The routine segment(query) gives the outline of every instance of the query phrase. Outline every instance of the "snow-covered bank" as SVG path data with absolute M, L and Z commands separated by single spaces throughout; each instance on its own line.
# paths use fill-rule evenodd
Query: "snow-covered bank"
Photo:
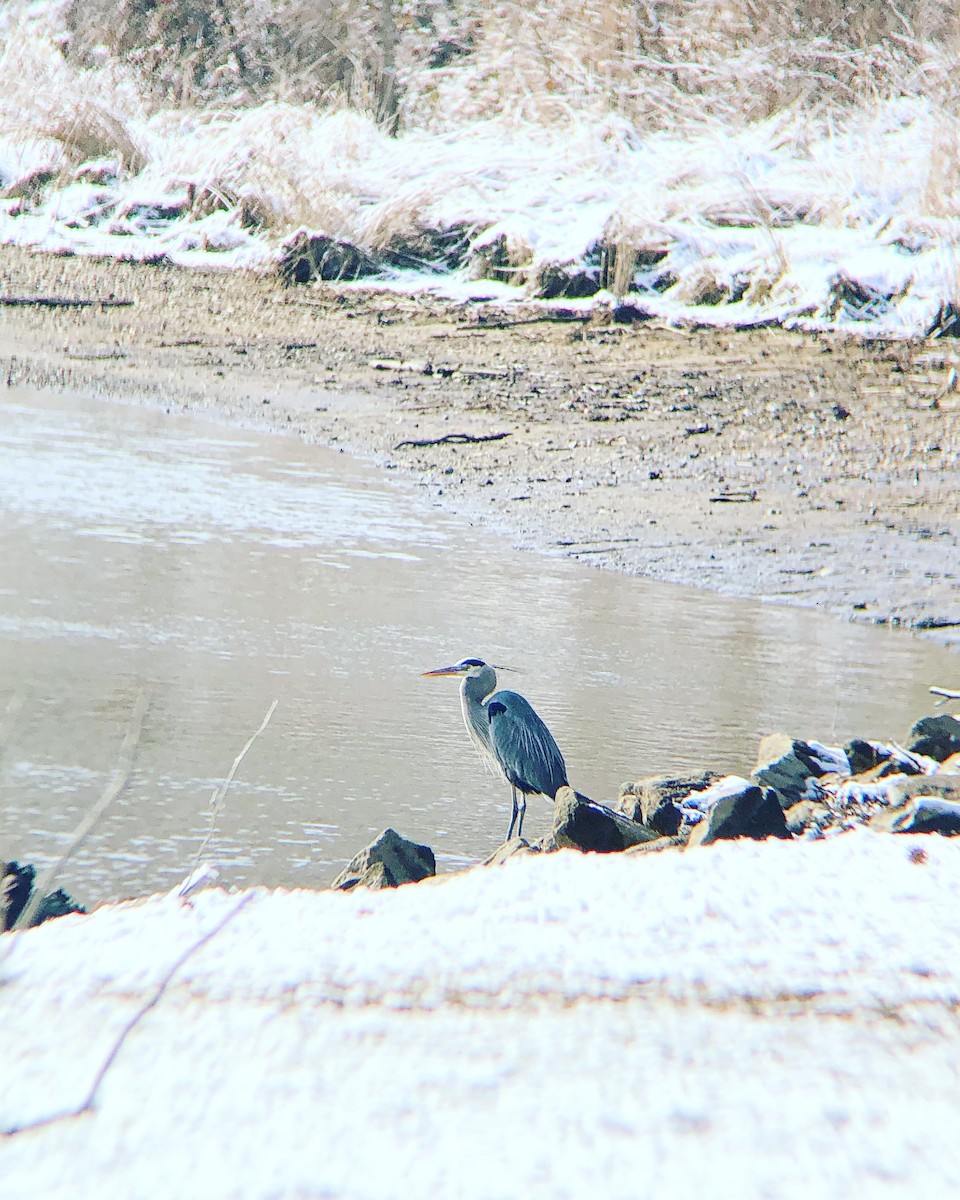
M 137 1026 L 108 1073 L 94 1114 L 0 1141 L 0 1168 L 8 1188 L 48 1197 L 181 1195 L 386 1197 L 425 1194 L 473 1196 L 737 1196 L 947 1195 L 960 1184 L 960 1153 L 943 1133 L 956 1118 L 960 984 L 960 844 L 934 837 L 884 837 L 862 832 L 811 844 L 731 843 L 683 855 L 593 857 L 566 852 L 382 893 L 260 893 L 184 965 L 156 1007 Z M 226 916 L 239 897 L 202 892 L 191 909 L 169 896 L 54 921 L 24 936 L 2 968 L 7 1087 L 0 1122 L 15 1125 L 78 1104 L 120 1031 L 181 954 Z
M 383 268 L 360 285 L 495 299 L 609 305 L 628 297 L 661 320 L 729 326 L 762 322 L 888 336 L 922 335 L 954 317 L 957 248 L 960 241 L 955 165 L 958 119 L 943 97 L 951 75 L 937 41 L 911 48 L 921 64 L 892 85 L 892 42 L 847 55 L 820 47 L 835 74 L 856 61 L 857 81 L 884 85 L 849 93 L 844 104 L 781 103 L 759 117 L 747 100 L 718 102 L 744 68 L 733 31 L 722 71 L 704 62 L 685 66 L 714 81 L 693 97 L 677 84 L 677 110 L 659 90 L 675 65 L 640 59 L 634 84 L 624 63 L 621 99 L 603 104 L 606 66 L 594 61 L 600 30 L 580 29 L 586 58 L 598 73 L 587 91 L 556 95 L 556 82 L 533 73 L 525 86 L 495 17 L 485 35 L 485 51 L 448 70 L 407 75 L 407 124 L 396 138 L 357 108 L 273 98 L 253 103 L 245 92 L 215 106 L 149 103 L 143 79 L 104 45 L 87 61 L 63 51 L 71 42 L 61 5 L 36 4 L 17 22 L 13 5 L 0 22 L 0 72 L 11 86 L 0 102 L 0 240 L 48 250 L 207 266 L 273 268 L 286 238 L 303 228 L 356 244 Z M 829 88 L 830 72 L 808 65 L 811 87 Z M 507 92 L 515 85 L 532 102 L 511 104 Z
M 616 119 L 559 131 L 484 123 L 452 133 L 416 132 L 390 139 L 364 116 L 273 104 L 214 118 L 161 112 L 130 129 L 146 164 L 137 173 L 124 169 L 118 156 L 70 165 L 62 142 L 5 133 L 0 140 L 0 178 L 9 196 L 0 202 L 0 239 L 43 249 L 147 259 L 161 255 L 180 265 L 269 268 L 279 258 L 282 241 L 301 225 L 344 238 L 371 252 L 409 244 L 425 231 L 465 230 L 461 261 L 408 270 L 384 265 L 372 285 L 452 296 L 528 300 L 544 293 L 544 273 L 555 266 L 594 279 L 594 304 L 629 296 L 662 319 L 732 325 L 766 322 L 891 335 L 925 334 L 954 297 L 954 264 L 960 221 L 937 215 L 927 204 L 942 115 L 917 98 L 878 105 L 838 131 L 792 113 L 742 130 L 715 128 L 695 136 L 639 135 Z

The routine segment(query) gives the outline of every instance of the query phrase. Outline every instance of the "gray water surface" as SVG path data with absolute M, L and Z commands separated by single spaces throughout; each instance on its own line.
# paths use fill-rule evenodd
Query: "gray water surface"
M 442 869 L 487 855 L 506 833 L 510 790 L 482 769 L 462 727 L 455 681 L 419 679 L 419 672 L 473 654 L 518 668 L 501 683 L 526 693 L 556 734 L 575 786 L 599 798 L 612 798 L 622 780 L 687 768 L 750 771 L 759 735 L 775 729 L 836 742 L 857 734 L 902 739 L 914 718 L 931 709 L 926 686 L 955 674 L 957 655 L 909 635 L 849 625 L 813 612 L 764 606 L 590 569 L 569 560 L 515 552 L 503 539 L 436 511 L 425 491 L 332 451 L 161 411 L 7 387 L 0 395 L 0 708 L 16 695 L 23 707 L 0 764 L 0 856 L 43 864 L 56 854 L 110 777 L 136 694 L 145 688 L 150 700 L 133 784 L 62 875 L 66 888 L 86 902 L 174 886 L 190 869 L 209 822 L 209 797 L 275 697 L 279 709 L 242 764 L 204 857 L 219 862 L 225 883 L 323 886 L 355 851 L 387 824 L 435 849 Z M 550 805 L 532 797 L 526 828 L 535 837 L 549 828 Z

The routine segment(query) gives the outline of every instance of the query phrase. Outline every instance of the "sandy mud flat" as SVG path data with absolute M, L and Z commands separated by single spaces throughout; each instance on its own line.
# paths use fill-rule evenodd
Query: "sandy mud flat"
M 187 272 L 174 267 L 44 255 L 5 245 L 0 252 L 0 380 L 70 388 L 198 411 L 348 449 L 418 478 L 440 504 L 508 532 L 520 544 L 655 578 L 782 602 L 814 606 L 852 619 L 909 626 L 960 642 L 960 393 L 954 390 L 959 357 L 951 342 L 880 342 L 765 330 L 675 330 L 644 321 L 618 324 L 609 315 L 446 301 L 344 289 L 291 287 L 252 273 Z

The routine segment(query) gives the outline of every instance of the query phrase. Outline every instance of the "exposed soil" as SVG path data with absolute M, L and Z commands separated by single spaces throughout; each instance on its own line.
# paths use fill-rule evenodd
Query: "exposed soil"
M 184 409 L 203 410 L 369 455 L 385 467 L 417 475 L 446 506 L 510 531 L 518 542 L 664 580 L 823 608 L 860 620 L 910 625 L 960 642 L 960 392 L 953 390 L 960 358 L 950 342 L 869 342 L 766 330 L 674 330 L 646 323 L 616 324 L 608 314 L 563 320 L 537 309 L 503 309 L 332 288 L 287 287 L 270 278 L 44 255 L 0 246 L 0 380 L 77 388 Z M 10 305 L 10 299 L 42 297 L 133 300 L 123 307 Z M 455 436 L 485 437 L 506 436 L 473 444 Z

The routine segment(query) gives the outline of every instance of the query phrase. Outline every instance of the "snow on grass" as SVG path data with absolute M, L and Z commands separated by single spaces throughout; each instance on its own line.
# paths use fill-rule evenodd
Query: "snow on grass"
M 126 1043 L 105 1081 L 95 1114 L 0 1142 L 0 1166 L 8 1189 L 48 1197 L 181 1195 L 391 1197 L 637 1196 L 823 1197 L 952 1194 L 960 1180 L 960 1151 L 942 1132 L 955 1121 L 959 1062 L 956 1009 L 960 999 L 960 843 L 932 837 L 893 837 L 861 832 L 818 843 L 730 843 L 683 854 L 596 857 L 563 852 L 386 893 L 261 892 L 189 962 Z M 77 1104 L 120 1030 L 181 954 L 221 920 L 238 898 L 207 890 L 188 908 L 172 895 L 61 919 L 23 935 L 1 970 L 6 1088 L 0 1101 L 0 1125 L 23 1121 Z
M 708 115 L 658 128 L 590 107 L 540 124 L 509 114 L 414 127 L 392 139 L 361 112 L 270 100 L 247 108 L 146 109 L 129 74 L 116 63 L 83 71 L 61 56 L 48 29 L 28 27 L 18 35 L 7 31 L 0 68 L 19 84 L 0 106 L 0 239 L 49 250 L 167 259 L 185 265 L 268 268 L 277 262 L 283 240 L 302 227 L 352 241 L 375 253 L 420 231 L 463 226 L 472 242 L 465 265 L 446 273 L 387 270 L 369 286 L 429 290 L 458 299 L 495 296 L 502 302 L 535 299 L 541 270 L 551 264 L 596 268 L 598 245 L 616 260 L 616 269 L 592 302 L 603 306 L 627 295 L 662 319 L 727 325 L 765 322 L 886 335 L 923 334 L 958 296 L 956 263 L 960 228 L 960 184 L 955 163 L 960 121 L 923 94 L 865 99 L 839 112 L 816 113 L 798 104 L 750 123 Z M 483 278 L 483 250 L 502 240 L 512 285 Z M 112 154 L 115 172 L 95 168 Z

